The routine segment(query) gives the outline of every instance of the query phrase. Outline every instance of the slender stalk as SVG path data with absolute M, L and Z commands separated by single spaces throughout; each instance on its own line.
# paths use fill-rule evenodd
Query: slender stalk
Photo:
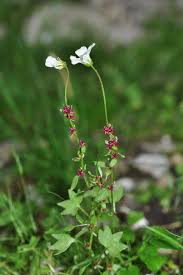
M 114 214 L 116 214 L 116 209 L 114 199 L 114 193 L 113 195 L 114 190 L 112 190 L 111 193 L 112 209 Z M 114 184 L 114 172 L 112 172 L 112 184 Z
M 79 207 L 80 210 L 88 217 L 89 217 L 89 214 L 81 207 Z
M 68 86 L 70 77 L 69 71 L 67 66 L 66 64 L 65 70 L 66 68 L 67 77 L 65 85 L 65 94 L 64 92 L 65 98 L 65 104 L 66 106 L 68 102 L 67 99 Z
M 108 118 L 107 106 L 106 99 L 105 91 L 103 83 L 100 75 L 97 69 L 92 65 L 91 66 L 91 67 L 96 74 L 99 80 L 102 92 L 103 97 L 104 107 L 105 114 L 106 124 L 107 124 L 109 123 Z
M 67 96 L 68 92 L 68 88 L 70 77 L 69 69 L 68 69 L 67 65 L 65 65 L 65 69 L 67 74 L 67 78 L 65 84 L 64 99 L 65 97 L 65 105 L 68 105 L 68 101 Z M 86 175 L 84 175 L 84 179 L 86 183 L 87 187 L 89 187 L 89 185 Z M 77 132 L 77 130 L 75 134 L 78 145 L 79 143 L 79 138 Z M 84 168 L 83 158 L 81 158 L 81 167 Z M 75 127 L 74 123 L 70 120 L 70 125 L 71 127 Z
M 84 172 L 84 179 L 87 187 L 89 188 L 89 182 L 88 182 L 86 174 Z M 81 166 L 84 171 L 84 160 L 82 156 L 81 161 Z

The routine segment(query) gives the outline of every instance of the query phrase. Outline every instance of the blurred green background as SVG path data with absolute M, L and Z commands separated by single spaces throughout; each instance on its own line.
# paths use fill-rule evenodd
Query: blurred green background
M 20 169 L 10 151 L 9 145 L 13 145 L 23 170 L 26 192 L 30 200 L 32 209 L 38 228 L 38 235 L 45 239 L 50 229 L 62 225 L 59 213 L 55 206 L 59 196 L 65 197 L 67 190 L 76 171 L 72 161 L 75 151 L 70 142 L 67 126 L 59 110 L 63 105 L 64 99 L 64 88 L 62 79 L 57 71 L 46 68 L 44 64 L 47 57 L 51 52 L 69 62 L 69 56 L 82 45 L 89 45 L 96 41 L 96 46 L 92 51 L 92 57 L 95 65 L 101 73 L 106 90 L 110 121 L 114 126 L 119 137 L 122 151 L 127 157 L 132 156 L 139 150 L 139 145 L 146 141 L 156 141 L 165 135 L 170 135 L 176 146 L 176 152 L 181 154 L 183 149 L 182 145 L 183 131 L 182 123 L 183 113 L 183 79 L 182 75 L 183 53 L 183 35 L 182 10 L 171 1 L 166 2 L 170 5 L 164 14 L 164 6 L 153 15 L 148 15 L 142 24 L 138 17 L 139 11 L 143 5 L 143 1 L 132 1 L 131 14 L 126 7 L 127 26 L 120 22 L 124 10 L 117 5 L 129 3 L 128 1 L 115 1 L 115 8 L 112 1 L 58 1 L 0 0 L 0 7 L 0 155 L 0 208 L 3 214 L 0 218 L 0 224 L 5 242 L 0 247 L 2 257 L 15 267 L 11 270 L 18 270 L 27 265 L 28 259 L 24 256 L 16 258 L 16 247 L 19 243 L 19 239 L 30 239 L 30 226 L 27 220 L 27 211 L 21 185 Z M 104 145 L 100 133 L 104 125 L 103 103 L 97 79 L 91 70 L 79 65 L 74 67 L 69 64 L 71 75 L 73 94 L 70 99 L 79 114 L 79 127 L 81 135 L 88 144 L 88 160 L 97 159 L 103 151 Z M 66 38 L 52 35 L 54 30 L 61 32 L 75 14 L 79 14 L 80 9 L 87 22 L 93 22 L 92 29 L 84 29 L 82 36 L 74 36 L 69 30 Z M 31 23 L 29 18 L 35 13 L 37 17 L 33 21 L 33 36 L 40 18 L 45 21 L 46 31 L 33 43 L 26 37 L 30 37 Z M 58 25 L 56 20 L 49 19 L 49 10 L 51 6 L 59 4 L 55 9 L 61 12 L 63 3 L 66 11 L 70 10 L 71 16 L 62 21 L 62 25 Z M 132 19 L 132 27 L 137 27 L 133 17 L 137 14 L 137 22 L 144 34 L 125 42 L 121 34 L 125 31 L 129 37 L 128 27 Z M 103 37 L 92 20 L 88 15 L 96 13 L 99 19 L 101 14 L 108 24 L 109 33 Z M 157 191 L 151 194 L 151 188 L 147 196 L 142 198 L 145 202 L 153 196 L 162 197 L 167 207 L 167 197 L 171 202 L 173 194 L 172 187 L 166 192 Z M 177 171 L 181 178 L 183 174 L 183 167 L 181 163 Z M 112 39 L 115 32 L 115 25 L 118 30 L 119 39 Z M 149 13 L 151 9 L 145 0 L 144 5 Z M 39 11 L 48 5 L 47 14 Z M 21 274 L 10 272 L 7 266 L 7 273 L 2 274 Z M 114 9 L 114 20 L 110 17 Z M 11 219 L 18 221 L 18 225 L 13 223 Z M 146 13 L 145 7 L 140 13 Z M 76 26 L 76 34 L 80 27 Z M 103 6 L 97 5 L 104 2 Z M 106 27 L 99 24 L 101 28 Z
M 84 35 L 82 39 L 60 39 L 52 41 L 48 45 L 43 43 L 27 44 L 22 35 L 22 29 L 28 17 L 43 5 L 43 1 L 8 1 L 2 0 L 0 6 L 0 24 L 5 30 L 0 41 L 1 70 L 0 75 L 0 102 L 1 106 L 0 127 L 0 139 L 1 143 L 8 140 L 14 141 L 25 145 L 24 150 L 20 153 L 25 175 L 38 185 L 44 186 L 48 185 L 50 189 L 55 188 L 61 191 L 69 182 L 74 173 L 71 163 L 72 152 L 67 132 L 62 116 L 57 109 L 63 105 L 63 85 L 62 80 L 56 72 L 45 67 L 44 62 L 47 55 L 52 52 L 64 59 L 69 61 L 69 56 L 77 48 L 84 44 L 88 45 L 95 40 L 97 44 L 92 54 L 96 66 L 101 72 L 105 84 L 110 117 L 122 139 L 122 147 L 127 148 L 140 142 L 145 139 L 151 139 L 160 137 L 164 134 L 169 134 L 178 142 L 182 140 L 183 132 L 181 125 L 183 110 L 183 102 L 182 89 L 183 85 L 182 70 L 183 42 L 183 27 L 181 23 L 181 15 L 176 9 L 172 9 L 166 16 L 150 17 L 144 26 L 146 34 L 142 37 L 125 46 L 118 44 L 110 44 L 93 34 Z M 82 66 L 70 67 L 74 93 L 72 101 L 80 115 L 80 129 L 82 134 L 90 144 L 94 154 L 98 153 L 101 143 L 95 140 L 95 135 L 103 126 L 104 122 L 101 96 L 98 92 L 98 83 L 92 72 Z M 64 1 L 51 1 L 59 3 Z

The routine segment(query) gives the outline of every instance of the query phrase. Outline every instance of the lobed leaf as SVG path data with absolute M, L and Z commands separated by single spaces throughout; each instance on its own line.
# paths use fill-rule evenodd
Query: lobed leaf
M 71 244 L 75 242 L 75 239 L 70 236 L 71 235 L 65 234 L 55 234 L 53 235 L 57 240 L 57 242 L 50 247 L 53 250 L 58 250 L 58 254 L 65 252 L 71 245 Z

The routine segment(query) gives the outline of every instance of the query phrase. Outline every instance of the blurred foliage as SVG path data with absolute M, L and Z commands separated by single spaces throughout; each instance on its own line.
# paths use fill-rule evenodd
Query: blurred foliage
M 93 53 L 95 63 L 102 73 L 106 89 L 110 117 L 117 130 L 118 134 L 122 133 L 121 139 L 125 148 L 131 144 L 135 144 L 146 138 L 154 138 L 169 133 L 178 141 L 183 138 L 183 128 L 180 127 L 183 113 L 183 102 L 182 89 L 183 85 L 182 70 L 183 45 L 182 41 L 183 27 L 171 19 L 167 21 L 153 21 L 148 26 L 148 36 L 128 47 L 118 47 L 112 50 L 108 49 L 99 41 Z M 27 151 L 22 154 L 25 172 L 32 178 L 39 180 L 48 180 L 52 186 L 64 179 L 69 184 L 70 176 L 74 172 L 70 164 L 72 152 L 63 119 L 58 110 L 63 105 L 63 85 L 59 75 L 44 67 L 45 58 L 51 50 L 68 61 L 69 55 L 81 44 L 67 41 L 60 46 L 60 41 L 48 48 L 40 45 L 30 49 L 22 40 L 20 33 L 15 33 L 10 30 L 0 45 L 1 61 L 0 85 L 1 91 L 1 111 L 0 126 L 3 130 L 0 134 L 0 140 L 17 139 L 26 144 Z M 92 151 L 95 155 L 99 154 L 102 144 L 98 135 L 104 123 L 103 116 L 103 109 L 101 95 L 94 92 L 98 90 L 97 80 L 91 71 L 87 70 L 79 65 L 76 70 L 71 66 L 71 76 L 73 84 L 74 95 L 71 99 L 83 120 L 79 122 L 82 135 L 90 145 Z M 86 45 L 92 41 L 86 38 Z M 86 98 L 90 98 L 90 103 L 87 102 Z M 64 154 L 61 152 L 64 147 Z

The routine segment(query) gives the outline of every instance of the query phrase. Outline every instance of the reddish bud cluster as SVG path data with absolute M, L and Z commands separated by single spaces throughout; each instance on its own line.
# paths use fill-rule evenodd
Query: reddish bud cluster
M 117 137 L 112 138 L 110 139 L 105 142 L 107 147 L 109 150 L 114 149 L 112 148 L 118 146 L 118 141 Z
M 72 106 L 66 105 L 60 110 L 64 113 L 65 117 L 69 119 L 70 120 L 75 120 L 75 112 L 73 110 Z
M 79 168 L 77 172 L 77 176 L 82 177 L 84 176 L 84 172 L 82 168 Z
M 105 135 L 108 135 L 113 134 L 114 130 L 112 125 L 111 124 L 107 124 L 109 125 L 104 126 L 103 130 Z
M 110 160 L 115 159 L 117 159 L 120 155 L 120 153 L 118 151 L 118 137 L 114 135 L 114 129 L 112 125 L 110 124 L 106 124 L 108 125 L 105 125 L 103 129 L 104 133 L 104 134 L 108 136 L 108 140 L 105 140 L 106 147 L 108 151 L 107 156 L 110 156 Z

